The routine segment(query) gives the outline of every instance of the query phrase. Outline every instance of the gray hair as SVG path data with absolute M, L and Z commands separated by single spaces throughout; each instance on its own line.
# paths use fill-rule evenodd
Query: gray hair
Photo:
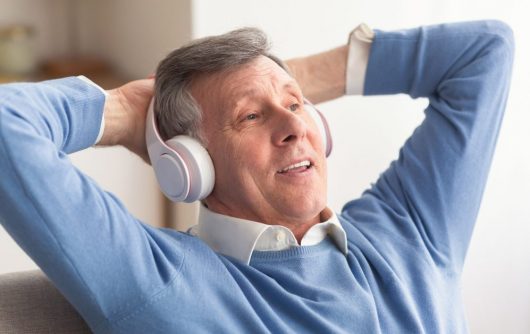
M 205 139 L 201 132 L 202 111 L 190 92 L 191 82 L 198 76 L 204 74 L 212 74 L 246 64 L 261 56 L 267 56 L 288 72 L 287 66 L 278 58 L 269 54 L 270 44 L 266 35 L 260 30 L 256 28 L 242 28 L 221 35 L 208 37 L 196 40 L 171 52 L 167 57 L 160 62 L 156 71 L 154 112 L 157 118 L 158 128 L 163 140 L 167 140 L 177 135 L 186 135 L 196 138 L 205 145 Z

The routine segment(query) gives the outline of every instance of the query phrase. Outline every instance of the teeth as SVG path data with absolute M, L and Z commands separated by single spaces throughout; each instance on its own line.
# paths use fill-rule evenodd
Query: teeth
M 307 160 L 305 160 L 300 162 L 289 166 L 284 168 L 279 171 L 281 173 L 285 172 L 289 170 L 304 166 L 308 167 L 310 166 L 310 162 Z

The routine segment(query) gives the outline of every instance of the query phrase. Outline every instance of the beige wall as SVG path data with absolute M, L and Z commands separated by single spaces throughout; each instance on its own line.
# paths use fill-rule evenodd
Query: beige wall
M 159 61 L 173 49 L 190 40 L 191 30 L 191 8 L 190 0 L 92 0 L 80 2 L 79 8 L 80 12 L 79 44 L 81 52 L 94 53 L 107 59 L 121 72 L 136 78 L 142 78 L 154 72 Z
M 154 71 L 159 60 L 171 50 L 190 40 L 190 1 L 155 0 L 148 2 L 140 0 L 114 0 L 110 1 L 96 0 L 83 1 L 75 0 L 0 0 L 0 25 L 15 23 L 29 24 L 36 28 L 37 34 L 35 38 L 36 54 L 41 60 L 76 53 L 96 55 L 112 63 L 122 77 L 129 78 L 142 78 Z M 165 215 L 166 204 L 159 190 L 151 167 L 123 148 L 92 148 L 70 155 L 71 160 L 77 167 L 97 181 L 102 188 L 117 195 L 134 215 L 143 221 L 158 226 L 164 225 L 168 219 Z M 0 228 L 0 273 L 35 268 L 35 264 L 19 249 L 2 228 Z M 71 43 L 72 23 L 78 37 L 74 44 Z M 70 20 L 68 15 L 73 12 L 77 13 L 75 20 Z
M 53 55 L 65 53 L 68 49 L 68 36 L 67 31 L 68 21 L 64 19 L 68 10 L 68 0 L 0 0 L 0 26 L 11 24 L 25 24 L 30 25 L 36 29 L 37 33 L 35 40 L 35 49 L 36 53 L 39 58 L 46 58 Z

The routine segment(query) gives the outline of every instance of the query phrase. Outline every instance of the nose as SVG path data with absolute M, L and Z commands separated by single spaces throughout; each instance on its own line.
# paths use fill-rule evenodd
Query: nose
M 283 146 L 292 144 L 304 138 L 307 134 L 308 129 L 307 124 L 300 111 L 291 111 L 281 106 L 276 108 L 275 113 L 274 111 L 275 117 L 273 135 L 272 139 L 274 144 L 278 146 Z

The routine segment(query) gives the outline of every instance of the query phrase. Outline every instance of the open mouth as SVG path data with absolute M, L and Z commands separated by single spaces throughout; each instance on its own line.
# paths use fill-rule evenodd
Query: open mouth
M 278 173 L 282 174 L 293 173 L 298 173 L 303 172 L 309 169 L 313 166 L 309 160 L 306 160 L 299 162 L 286 167 L 278 171 Z

